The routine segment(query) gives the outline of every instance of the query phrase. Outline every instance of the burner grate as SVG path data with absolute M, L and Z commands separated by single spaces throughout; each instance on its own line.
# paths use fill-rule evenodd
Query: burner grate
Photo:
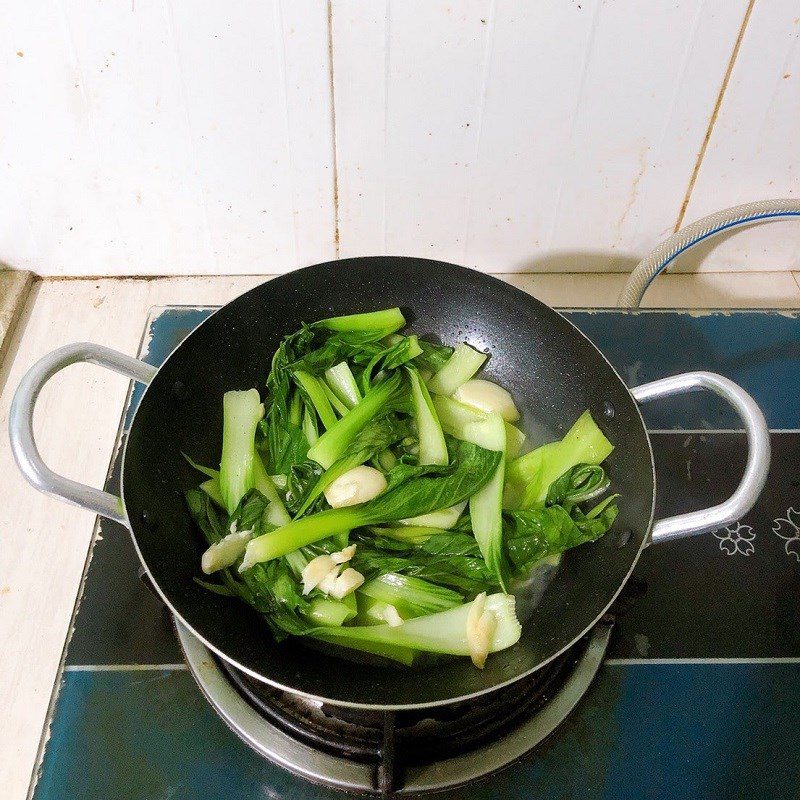
M 588 635 L 565 653 L 525 679 L 486 695 L 446 706 L 415 711 L 372 711 L 326 705 L 273 688 L 246 675 L 220 660 L 219 665 L 242 696 L 259 713 L 287 734 L 316 749 L 340 758 L 355 760 L 374 766 L 374 788 L 386 796 L 404 785 L 404 772 L 407 767 L 431 764 L 469 753 L 508 734 L 546 705 L 564 684 L 585 654 L 589 641 Z
M 367 711 L 323 704 L 254 681 L 215 658 L 209 650 L 176 620 L 176 631 L 189 669 L 210 703 L 233 732 L 263 757 L 312 782 L 359 794 L 390 796 L 435 791 L 467 784 L 513 763 L 542 742 L 561 724 L 587 690 L 604 658 L 615 619 L 609 615 L 566 653 L 527 678 L 471 700 L 417 711 Z

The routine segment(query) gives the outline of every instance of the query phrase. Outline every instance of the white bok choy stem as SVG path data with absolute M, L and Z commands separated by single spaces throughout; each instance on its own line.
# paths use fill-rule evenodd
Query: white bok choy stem
M 395 573 L 385 573 L 363 584 L 358 590 L 359 596 L 367 596 L 394 606 L 404 618 L 436 613 L 462 604 L 463 598 L 459 593 L 447 588 L 416 577 Z
M 398 520 L 399 524 L 403 526 L 434 528 L 447 530 L 455 526 L 467 505 L 467 501 L 463 501 L 453 506 L 415 517 Z
M 376 652 L 375 645 L 383 645 L 390 648 L 384 653 L 392 658 L 391 648 L 397 647 L 417 651 L 463 656 L 471 655 L 467 634 L 467 623 L 472 603 L 467 603 L 444 611 L 407 620 L 401 625 L 377 625 L 314 629 L 310 635 L 327 642 L 369 652 Z M 492 614 L 496 622 L 487 648 L 491 654 L 511 647 L 519 640 L 522 628 L 515 614 L 515 599 L 513 595 L 497 593 L 487 597 L 484 604 L 484 613 Z
M 464 439 L 466 426 L 486 419 L 486 413 L 450 397 L 437 395 L 432 398 L 441 425 L 444 432 L 457 438 Z M 506 440 L 506 459 L 512 459 L 518 456 L 526 439 L 526 435 L 518 428 L 509 422 L 505 422 Z
M 447 396 L 451 395 L 464 383 L 474 376 L 483 365 L 488 356 L 476 350 L 464 342 L 457 345 L 452 355 L 444 365 L 429 381 L 428 388 L 434 393 Z
M 328 385 L 336 395 L 345 405 L 348 409 L 352 408 L 359 403 L 362 397 L 354 376 L 347 362 L 343 361 L 325 371 L 325 379 Z
M 356 406 L 351 409 L 322 435 L 308 451 L 308 458 L 317 462 L 326 470 L 340 457 L 347 447 L 375 414 L 391 401 L 400 385 L 401 379 L 399 374 L 394 374 L 383 382 L 373 387 Z
M 505 388 L 491 381 L 483 379 L 472 379 L 460 385 L 453 395 L 453 399 L 486 413 L 498 413 L 506 422 L 515 422 L 521 417 L 512 396 Z
M 428 390 L 416 369 L 410 367 L 407 371 L 410 381 L 413 407 L 419 443 L 419 463 L 425 465 L 448 465 L 448 453 L 444 435 Z
M 255 438 L 256 428 L 264 412 L 258 391 L 252 389 L 245 391 L 230 391 L 225 393 L 223 399 L 223 440 L 219 479 L 221 496 L 229 514 L 233 513 L 242 498 L 254 485 L 254 464 L 256 457 Z
M 503 493 L 505 473 L 505 457 L 499 463 L 491 479 L 477 492 L 470 498 L 469 502 L 473 533 L 488 567 L 495 573 L 502 588 L 506 591 L 505 579 L 503 567 L 503 536 L 502 525 Z M 485 420 L 465 426 L 465 439 L 489 450 L 505 452 L 506 438 L 504 422 L 498 414 L 488 414 Z
M 260 456 L 257 452 L 254 461 L 254 487 L 270 501 L 269 511 L 271 516 L 269 521 L 273 524 L 280 526 L 287 524 L 292 520 L 284 505 L 271 478 L 267 473 Z

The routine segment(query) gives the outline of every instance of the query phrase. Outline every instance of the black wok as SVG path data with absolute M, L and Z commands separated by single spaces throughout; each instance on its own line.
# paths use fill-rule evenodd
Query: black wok
M 176 616 L 213 651 L 245 672 L 272 685 L 341 705 L 393 708 L 443 704 L 484 692 L 524 677 L 570 646 L 602 616 L 622 587 L 650 538 L 664 539 L 717 528 L 738 518 L 750 508 L 762 488 L 769 461 L 769 439 L 763 417 L 750 397 L 726 379 L 706 373 L 690 373 L 630 391 L 600 352 L 560 314 L 523 292 L 489 276 L 454 265 L 420 259 L 379 257 L 344 260 L 310 267 L 271 280 L 224 306 L 187 337 L 158 370 L 97 345 L 77 345 L 59 350 L 37 363 L 19 385 L 10 420 L 12 445 L 22 472 L 38 488 L 128 524 L 142 561 L 156 588 Z M 281 338 L 305 321 L 398 305 L 406 311 L 414 332 L 450 343 L 465 340 L 492 353 L 486 372 L 511 390 L 523 412 L 522 424 L 533 443 L 561 435 L 587 407 L 616 447 L 607 463 L 614 491 L 620 494 L 620 513 L 611 532 L 598 541 L 568 552 L 532 613 L 516 647 L 491 656 L 481 672 L 464 658 L 414 671 L 392 666 L 351 663 L 293 640 L 276 645 L 258 615 L 239 601 L 212 594 L 195 583 L 203 543 L 184 505 L 181 491 L 197 484 L 197 475 L 180 455 L 186 451 L 202 463 L 219 463 L 222 395 L 227 390 L 263 386 L 271 357 Z M 707 387 L 728 399 L 742 416 L 751 448 L 744 479 L 734 496 L 721 506 L 653 524 L 655 484 L 651 447 L 637 403 L 654 397 Z M 55 475 L 42 463 L 33 440 L 31 417 L 38 389 L 58 369 L 77 360 L 95 361 L 148 384 L 133 420 L 122 464 L 122 500 Z

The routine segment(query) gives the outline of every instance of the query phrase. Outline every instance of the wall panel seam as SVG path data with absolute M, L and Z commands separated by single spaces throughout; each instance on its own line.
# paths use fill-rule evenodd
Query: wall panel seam
M 677 231 L 682 227 L 687 208 L 713 132 L 722 104 L 741 46 L 756 0 L 749 0 L 736 41 L 735 41 L 707 128 L 697 156 L 693 170 L 673 230 Z

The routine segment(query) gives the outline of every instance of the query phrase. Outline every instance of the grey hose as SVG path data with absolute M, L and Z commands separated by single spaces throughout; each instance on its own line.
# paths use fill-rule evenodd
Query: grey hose
M 722 231 L 742 225 L 769 221 L 774 219 L 800 216 L 800 201 L 793 199 L 774 199 L 747 203 L 714 213 L 692 223 L 676 232 L 656 248 L 633 269 L 619 300 L 619 306 L 623 308 L 637 308 L 652 281 L 662 271 L 678 256 L 696 244 Z

